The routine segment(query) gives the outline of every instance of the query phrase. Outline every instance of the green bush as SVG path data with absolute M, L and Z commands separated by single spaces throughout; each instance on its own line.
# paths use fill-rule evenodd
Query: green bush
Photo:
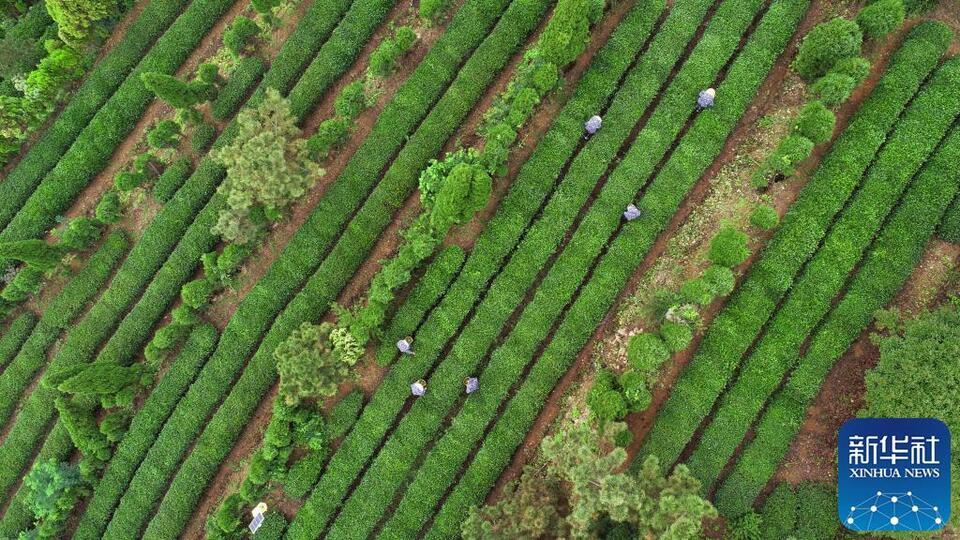
M 727 267 L 732 268 L 737 266 L 746 260 L 750 253 L 747 244 L 749 239 L 747 235 L 743 232 L 730 225 L 725 225 L 721 229 L 712 239 L 708 253 L 708 259 L 715 264 Z
M 240 56 L 249 50 L 253 40 L 259 33 L 260 29 L 256 22 L 244 16 L 240 15 L 235 18 L 224 32 L 223 37 L 223 45 L 236 56 Z
M 331 150 L 341 147 L 348 139 L 352 126 L 351 121 L 347 118 L 338 116 L 324 120 L 319 126 L 316 133 L 308 139 L 307 147 L 313 159 L 322 159 L 328 156 Z
M 363 80 L 356 80 L 345 86 L 335 100 L 334 107 L 336 114 L 350 120 L 354 120 L 368 105 Z
M 95 243 L 99 239 L 101 232 L 98 221 L 92 218 L 81 217 L 70 220 L 63 232 L 59 241 L 59 245 L 68 250 L 73 251 L 81 251 L 86 249 Z
M 659 332 L 668 349 L 673 353 L 679 352 L 689 346 L 693 336 L 692 329 L 686 323 L 667 321 L 662 321 Z
M 712 265 L 703 272 L 702 278 L 708 285 L 712 294 L 716 297 L 725 296 L 731 293 L 735 286 L 735 279 L 732 269 L 718 265 Z
M 638 371 L 644 373 L 654 373 L 670 356 L 670 352 L 662 338 L 657 334 L 642 332 L 632 337 L 629 341 L 627 355 L 628 361 L 633 368 Z
M 785 177 L 788 177 L 796 174 L 796 166 L 805 160 L 811 155 L 815 145 L 813 141 L 801 135 L 790 135 L 782 139 L 775 150 L 767 159 L 767 166 L 774 172 Z
M 856 20 L 865 35 L 873 39 L 880 39 L 901 26 L 905 20 L 906 14 L 903 0 L 878 0 L 863 8 L 857 16 Z
M 419 4 L 419 16 L 429 21 L 437 18 L 449 5 L 448 0 L 421 0 Z
M 687 281 L 681 285 L 680 292 L 683 300 L 689 303 L 705 306 L 711 303 L 715 297 L 712 287 L 703 278 L 699 277 Z
M 842 59 L 836 62 L 830 72 L 846 75 L 852 78 L 858 85 L 866 79 L 871 70 L 871 65 L 869 61 L 861 56 L 855 56 Z
M 148 145 L 152 148 L 158 149 L 161 148 L 168 148 L 176 146 L 180 136 L 180 126 L 177 122 L 168 119 L 162 120 L 154 125 L 146 134 Z
M 821 101 L 828 106 L 835 107 L 847 101 L 857 86 L 856 80 L 850 76 L 840 73 L 830 72 L 816 80 L 810 87 L 810 91 Z
M 794 127 L 795 132 L 816 144 L 827 142 L 832 135 L 836 121 L 835 114 L 820 101 L 813 101 L 805 105 L 800 112 Z
M 808 80 L 813 80 L 826 74 L 834 65 L 838 61 L 845 58 L 858 55 L 861 49 L 863 35 L 859 26 L 854 22 L 839 16 L 829 21 L 818 24 L 806 35 L 801 43 L 796 57 L 792 65 L 799 75 Z
M 750 216 L 750 224 L 762 230 L 768 231 L 772 230 L 779 224 L 780 218 L 776 210 L 772 206 L 761 204 L 755 207 Z
M 147 178 L 145 174 L 131 171 L 125 171 L 117 174 L 114 179 L 114 186 L 120 191 L 124 192 L 132 190 L 138 187 L 147 181 Z

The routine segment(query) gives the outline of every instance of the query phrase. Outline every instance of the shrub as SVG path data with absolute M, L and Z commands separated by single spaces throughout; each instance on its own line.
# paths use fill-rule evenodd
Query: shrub
M 124 192 L 133 190 L 143 184 L 147 179 L 146 174 L 128 171 L 124 171 L 117 174 L 114 179 L 114 184 L 117 189 Z
M 61 236 L 60 245 L 71 251 L 81 251 L 91 246 L 100 236 L 101 231 L 98 222 L 92 218 L 83 217 L 79 217 L 70 221 Z
M 618 382 L 623 391 L 623 394 L 629 410 L 633 412 L 641 411 L 647 408 L 650 404 L 652 400 L 652 396 L 646 384 L 647 376 L 643 373 L 637 371 L 629 370 L 618 377 Z
M 668 349 L 673 353 L 679 352 L 689 346 L 693 336 L 691 327 L 685 323 L 668 321 L 662 321 L 659 332 Z
M 662 338 L 657 334 L 643 332 L 633 336 L 629 341 L 627 353 L 628 362 L 636 370 L 643 373 L 651 373 L 657 370 L 661 364 L 669 358 L 670 352 Z
M 397 67 L 397 63 L 400 57 L 410 49 L 416 40 L 416 35 L 411 28 L 406 25 L 397 29 L 393 37 L 382 41 L 378 46 L 371 54 L 369 60 L 368 73 L 373 76 L 382 78 L 387 76 Z
M 871 63 L 865 58 L 861 56 L 854 56 L 839 60 L 829 72 L 846 75 L 854 79 L 857 85 L 864 81 L 871 71 Z
M 747 246 L 748 240 L 748 236 L 734 227 L 726 224 L 713 238 L 711 241 L 708 257 L 711 262 L 718 265 L 732 268 L 742 263 L 750 254 L 749 250 Z
M 147 133 L 147 141 L 149 146 L 153 148 L 167 148 L 176 146 L 180 135 L 180 127 L 178 123 L 172 120 L 167 119 L 159 122 L 152 127 Z
M 796 133 L 810 140 L 815 144 L 819 144 L 829 140 L 834 130 L 836 119 L 834 113 L 830 110 L 820 101 L 813 101 L 804 106 L 799 115 L 794 128 Z
M 865 35 L 876 40 L 885 36 L 902 25 L 906 16 L 904 0 L 878 0 L 863 8 L 858 15 L 856 20 Z
M 735 279 L 732 269 L 718 265 L 712 265 L 705 270 L 701 279 L 708 284 L 711 292 L 715 297 L 725 296 L 731 293 L 735 286 Z
M 785 177 L 788 177 L 796 174 L 796 166 L 808 158 L 811 154 L 815 145 L 813 141 L 801 135 L 790 135 L 781 140 L 776 150 L 767 158 L 767 166 L 774 172 Z
M 363 80 L 356 80 L 345 86 L 337 97 L 334 104 L 334 109 L 337 115 L 353 121 L 368 105 Z
M 181 297 L 185 305 L 194 309 L 201 309 L 208 304 L 212 296 L 216 290 L 216 286 L 207 279 L 197 279 L 185 284 L 181 290 Z
M 419 15 L 426 20 L 434 20 L 445 10 L 448 5 L 448 0 L 421 0 L 419 4 Z
M 153 92 L 157 97 L 176 109 L 188 109 L 200 103 L 211 100 L 215 95 L 215 87 L 211 84 L 200 81 L 194 81 L 184 82 L 171 75 L 154 72 L 141 73 L 141 79 L 145 87 Z
M 769 231 L 776 227 L 779 223 L 780 218 L 776 210 L 771 206 L 763 204 L 759 204 L 751 213 L 750 218 L 750 224 L 762 230 Z
M 316 133 L 308 139 L 307 148 L 310 154 L 313 159 L 322 159 L 327 157 L 331 150 L 341 147 L 347 140 L 352 126 L 351 122 L 346 118 L 338 116 L 337 117 L 326 119 L 319 125 Z
M 816 80 L 810 87 L 810 91 L 820 100 L 825 104 L 832 107 L 838 106 L 848 100 L 857 85 L 857 81 L 848 75 L 831 72 Z
M 854 22 L 841 17 L 837 17 L 827 22 L 816 25 L 806 36 L 801 44 L 796 57 L 792 65 L 799 75 L 807 80 L 811 80 L 822 76 L 828 72 L 838 60 L 849 57 L 859 55 L 863 37 L 860 27 Z
M 261 31 L 256 22 L 244 16 L 240 15 L 235 18 L 224 32 L 223 37 L 223 42 L 229 51 L 238 56 L 246 52 L 251 45 L 253 38 Z
M 708 283 L 703 279 L 698 277 L 687 281 L 681 286 L 680 293 L 685 301 L 694 304 L 705 306 L 711 303 L 715 297 L 712 289 Z

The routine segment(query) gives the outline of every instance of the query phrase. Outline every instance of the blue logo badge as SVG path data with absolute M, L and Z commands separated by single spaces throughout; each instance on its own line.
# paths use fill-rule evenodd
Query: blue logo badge
M 904 419 L 858 418 L 846 421 L 840 429 L 838 444 L 838 514 L 841 521 L 848 529 L 860 531 L 931 531 L 940 529 L 947 523 L 950 513 L 950 434 L 946 425 L 937 419 Z

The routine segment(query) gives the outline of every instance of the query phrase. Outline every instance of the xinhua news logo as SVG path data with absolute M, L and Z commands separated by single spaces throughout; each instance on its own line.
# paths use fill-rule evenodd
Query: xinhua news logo
M 950 515 L 950 434 L 946 425 L 937 419 L 917 419 L 862 418 L 848 420 L 840 429 L 838 447 L 838 517 L 848 529 L 859 531 L 936 531 L 946 524 Z

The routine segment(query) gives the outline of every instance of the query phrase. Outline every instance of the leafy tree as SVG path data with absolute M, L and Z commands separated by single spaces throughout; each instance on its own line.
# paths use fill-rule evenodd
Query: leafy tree
M 110 15 L 115 6 L 115 0 L 44 0 L 48 12 L 53 20 L 57 23 L 59 35 L 64 42 L 75 43 L 85 40 L 89 34 L 91 26 Z
M 274 354 L 280 379 L 279 392 L 287 405 L 295 405 L 305 398 L 328 397 L 335 393 L 339 384 L 346 380 L 350 375 L 350 369 L 357 359 L 341 352 L 334 346 L 331 334 L 335 327 L 329 323 L 316 324 L 304 323 L 291 333 L 275 350 Z
M 902 25 L 906 16 L 905 8 L 903 0 L 879 0 L 863 8 L 858 15 L 856 20 L 865 34 L 872 39 L 880 39 Z
M 227 208 L 221 212 L 214 230 L 228 241 L 243 244 L 251 241 L 257 228 L 250 212 L 260 207 L 270 213 L 280 212 L 306 193 L 323 171 L 320 167 L 309 158 L 306 141 L 300 137 L 300 132 L 287 100 L 274 89 L 269 89 L 264 100 L 254 108 L 244 109 L 237 117 L 237 134 L 229 145 L 212 153 L 214 159 L 227 170 L 227 177 L 219 189 L 226 199 Z
M 637 538 L 695 539 L 700 537 L 701 523 L 705 517 L 714 517 L 716 513 L 711 504 L 700 496 L 700 484 L 683 465 L 679 465 L 669 477 L 664 477 L 656 456 L 650 456 L 643 463 L 637 475 L 621 471 L 628 455 L 622 447 L 611 447 L 604 436 L 614 436 L 627 427 L 622 423 L 612 424 L 602 434 L 586 418 L 580 418 L 566 429 L 544 439 L 541 449 L 547 464 L 547 472 L 570 485 L 569 499 L 570 511 L 566 518 L 571 538 L 593 538 L 596 523 L 605 519 L 628 526 Z
M 716 264 L 730 268 L 737 266 L 747 259 L 750 253 L 747 246 L 748 238 L 746 234 L 729 225 L 725 225 L 721 229 L 714 237 L 711 241 L 708 257 L 710 261 Z
M 866 374 L 866 405 L 861 414 L 868 417 L 938 418 L 945 422 L 953 434 L 960 433 L 960 374 L 956 361 L 960 356 L 960 299 L 954 298 L 948 305 L 922 314 L 911 320 L 903 321 L 894 314 L 892 323 L 880 324 L 888 333 L 871 336 L 881 352 L 877 366 Z M 952 440 L 951 467 L 954 509 L 960 501 L 960 438 L 954 436 Z M 950 521 L 955 526 L 959 521 L 952 517 Z
M 794 69 L 805 79 L 811 80 L 826 74 L 838 60 L 849 57 L 858 55 L 861 49 L 863 36 L 860 27 L 854 22 L 840 16 L 829 21 L 816 25 L 807 35 L 802 42 L 793 64 Z
M 537 468 L 526 465 L 519 480 L 512 483 L 505 487 L 500 502 L 492 506 L 472 507 L 462 525 L 461 532 L 463 540 L 510 540 L 524 538 L 538 538 L 547 537 L 562 538 L 566 532 L 566 523 L 559 513 L 562 491 L 558 479 Z
M 152 91 L 157 97 L 176 109 L 189 109 L 198 104 L 208 101 L 215 96 L 215 85 L 199 80 L 186 82 L 168 74 L 152 72 L 141 73 L 141 79 L 146 88 Z
M 77 466 L 50 459 L 35 465 L 24 479 L 24 484 L 27 489 L 26 503 L 35 516 L 36 527 L 26 536 L 36 538 L 54 538 L 58 536 L 62 526 L 69 517 L 73 506 L 87 489 Z
M 52 246 L 39 239 L 22 240 L 0 243 L 0 258 L 13 259 L 20 261 L 28 265 L 45 271 L 54 268 L 61 260 L 63 253 L 58 247 Z

